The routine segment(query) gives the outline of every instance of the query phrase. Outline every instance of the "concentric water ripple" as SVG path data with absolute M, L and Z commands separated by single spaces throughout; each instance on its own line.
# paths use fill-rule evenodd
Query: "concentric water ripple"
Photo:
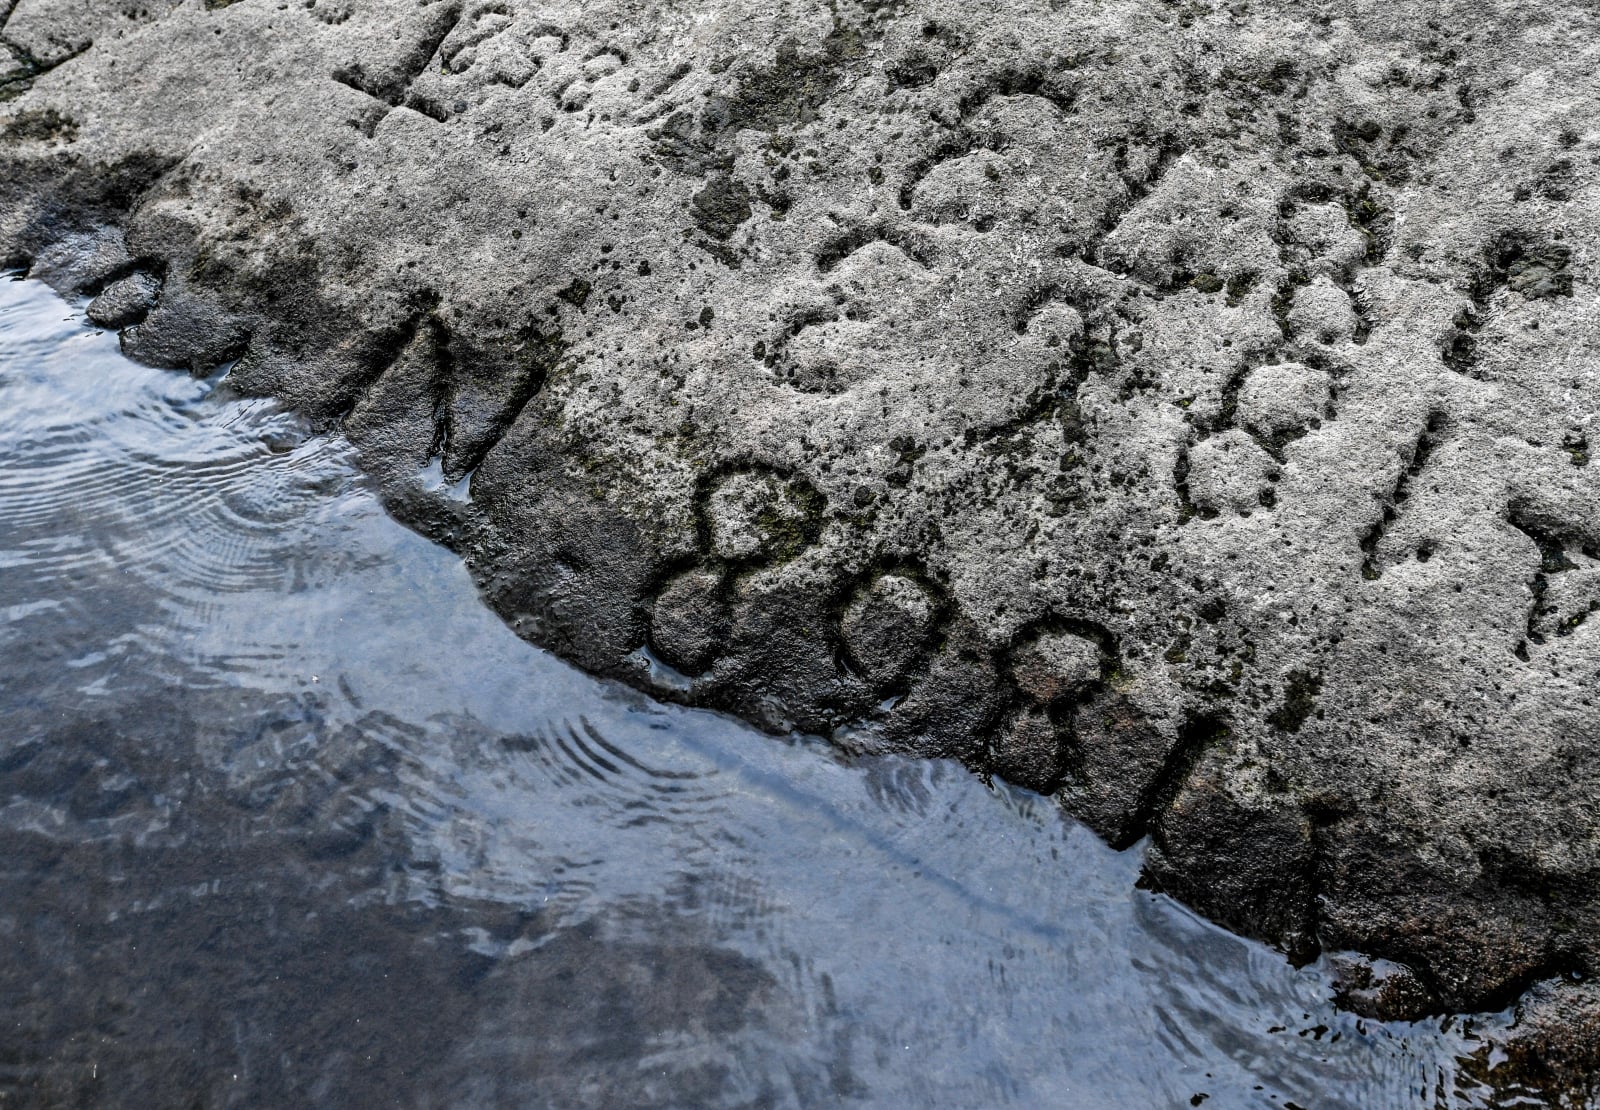
M 338 438 L 316 435 L 268 401 L 230 399 L 221 372 L 206 380 L 134 366 L 38 284 L 3 282 L 0 296 L 0 774 L 0 1105 L 875 1106 L 1442 1108 L 1515 1104 L 1515 1091 L 1485 1089 L 1460 1066 L 1505 1019 L 1385 1027 L 1336 1012 L 1322 968 L 1291 969 L 1278 954 L 1230 936 L 1136 887 L 1137 853 L 1114 854 L 1036 795 L 990 788 L 951 764 L 886 760 L 850 766 L 808 740 L 775 741 L 718 716 L 661 706 L 587 678 L 518 640 L 481 607 L 455 558 L 386 520 Z

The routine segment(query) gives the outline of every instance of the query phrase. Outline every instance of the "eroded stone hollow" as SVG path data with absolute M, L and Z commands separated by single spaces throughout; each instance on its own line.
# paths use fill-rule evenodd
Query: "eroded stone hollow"
M 1349 1005 L 1396 1015 L 1501 1007 L 1523 996 L 1536 1066 L 1593 1072 L 1599 959 L 1600 485 L 1589 458 L 1600 401 L 1600 310 L 1593 281 L 1600 154 L 1600 11 L 1582 2 L 1206 3 L 722 3 L 690 9 L 641 2 L 6 0 L 0 11 L 0 250 L 6 262 L 80 295 L 135 359 L 196 371 L 235 359 L 234 387 L 278 397 L 353 438 L 398 515 L 463 554 L 489 602 L 523 634 L 594 670 L 765 725 L 830 734 L 849 749 L 937 755 L 1045 792 L 1117 845 L 1150 838 L 1148 879 L 1226 924 L 1305 957 L 1353 949 L 1381 962 L 1350 977 Z

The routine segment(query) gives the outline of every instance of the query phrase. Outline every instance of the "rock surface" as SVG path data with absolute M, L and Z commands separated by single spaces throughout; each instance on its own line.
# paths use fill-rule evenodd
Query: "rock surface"
M 95 296 L 134 358 L 197 371 L 237 357 L 232 382 L 345 426 L 402 518 L 462 552 L 489 602 L 522 633 L 593 669 L 778 729 L 818 730 L 851 749 L 922 751 L 1047 791 L 1116 844 L 1150 837 L 1149 879 L 1219 920 L 1308 958 L 1321 949 L 1366 952 L 1400 988 L 1351 987 L 1368 1008 L 1392 996 L 1403 1015 L 1506 1006 L 1536 983 L 1534 1029 L 1592 1028 L 1600 953 L 1600 576 L 1600 470 L 1589 464 L 1600 397 L 1600 309 L 1591 272 L 1600 229 L 1600 11 L 1568 2 L 1018 3 L 727 1 L 693 10 L 635 0 L 293 0 L 0 1 L 0 256 L 66 290 Z M 1545 1038 L 1566 1073 L 1596 1069 L 1581 1037 Z

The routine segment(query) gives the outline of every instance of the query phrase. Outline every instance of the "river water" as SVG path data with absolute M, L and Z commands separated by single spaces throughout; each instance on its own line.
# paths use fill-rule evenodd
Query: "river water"
M 224 375 L 205 380 L 136 366 L 42 284 L 0 278 L 0 1103 L 5 1106 L 824 1107 L 1446 1107 L 1532 1105 L 1474 1082 L 1504 1016 L 1387 1026 L 1336 1012 L 1325 968 L 1292 969 L 1279 954 L 1211 927 L 1167 899 L 1137 890 L 1138 851 L 1115 854 L 1036 795 L 985 784 L 953 764 L 891 759 L 847 763 L 809 739 L 774 740 L 718 715 L 665 706 L 583 674 L 518 639 L 482 606 L 456 558 L 388 520 L 342 439 L 317 434 L 270 402 L 230 397 Z

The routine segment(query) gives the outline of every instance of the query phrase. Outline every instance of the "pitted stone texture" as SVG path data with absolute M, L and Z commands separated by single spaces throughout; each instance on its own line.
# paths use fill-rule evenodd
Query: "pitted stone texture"
M 468 557 L 489 601 L 521 632 L 588 666 L 639 682 L 638 649 L 673 634 L 662 586 L 693 565 L 720 576 L 729 629 L 680 697 L 786 727 L 874 736 L 879 746 L 995 766 L 998 728 L 1035 704 L 1011 674 L 1016 646 L 1049 620 L 1103 628 L 1119 654 L 1093 689 L 1049 704 L 1064 754 L 1054 786 L 1066 807 L 1121 844 L 1153 838 L 1162 883 L 1237 927 L 1304 952 L 1313 939 L 1411 966 L 1445 1007 L 1497 1006 L 1560 967 L 1600 976 L 1600 846 L 1588 834 L 1600 783 L 1595 520 L 1600 519 L 1600 308 L 1592 265 L 1600 250 L 1600 12 L 1577 1 L 1176 5 L 1160 0 L 1000 5 L 723 0 L 691 10 L 640 0 L 181 4 L 18 0 L 0 41 L 0 259 L 88 295 L 133 270 L 162 277 L 158 303 L 127 335 L 137 357 L 195 370 L 239 352 L 232 387 L 275 395 L 330 426 L 346 416 L 393 509 Z M 880 568 L 911 566 L 938 590 L 938 630 L 885 695 L 843 639 L 842 611 Z M 435 460 L 452 483 L 470 474 L 466 505 L 415 480 Z M 704 662 L 716 620 L 680 640 L 679 662 Z
M 1262 495 L 1271 488 L 1270 477 L 1278 471 L 1274 460 L 1245 432 L 1234 429 L 1209 438 L 1195 445 L 1189 452 L 1189 490 L 1192 501 L 1199 508 L 1213 512 L 1249 513 L 1262 507 Z

